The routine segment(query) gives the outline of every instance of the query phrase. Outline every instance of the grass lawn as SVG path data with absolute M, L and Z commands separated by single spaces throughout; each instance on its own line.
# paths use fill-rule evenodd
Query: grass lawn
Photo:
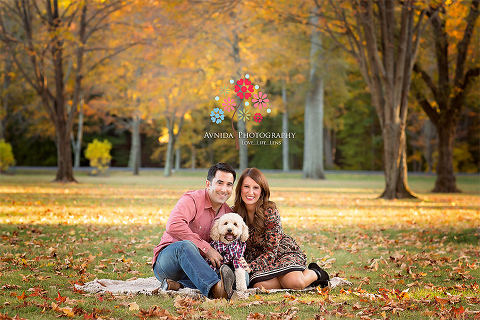
M 348 318 L 371 319 L 435 319 L 439 318 L 480 319 L 480 179 L 478 175 L 457 177 L 458 187 L 465 192 L 458 194 L 429 194 L 435 183 L 435 176 L 409 176 L 409 185 L 420 199 L 387 201 L 377 198 L 384 188 L 383 175 L 331 174 L 323 181 L 302 180 L 300 174 L 266 173 L 272 192 L 272 200 L 277 202 L 285 231 L 294 237 L 307 254 L 309 261 L 317 261 L 332 275 L 347 278 L 354 286 L 303 293 L 279 294 L 260 294 L 241 301 L 176 299 L 157 296 L 120 296 L 87 294 L 74 290 L 73 284 L 88 282 L 96 278 L 125 279 L 153 276 L 150 265 L 153 248 L 160 240 L 170 211 L 184 191 L 203 188 L 206 172 L 178 172 L 166 179 L 160 171 L 143 172 L 135 177 L 131 173 L 112 171 L 108 177 L 92 177 L 83 172 L 76 172 L 77 184 L 54 184 L 54 172 L 17 170 L 16 175 L 0 175 L 0 319 L 52 319 L 58 317 L 81 319 L 185 319 L 325 319 Z

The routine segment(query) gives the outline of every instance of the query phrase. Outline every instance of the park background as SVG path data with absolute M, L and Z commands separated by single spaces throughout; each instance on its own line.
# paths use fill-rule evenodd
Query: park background
M 0 1 L 0 139 L 0 235 L 0 319 L 50 319 L 54 317 L 129 319 L 148 318 L 293 319 L 333 319 L 340 318 L 385 319 L 478 318 L 480 313 L 479 258 L 480 185 L 479 180 L 479 1 L 428 0 L 422 1 L 356 1 L 312 0 L 239 1 L 71 0 Z M 265 172 L 287 233 L 296 239 L 311 261 L 315 261 L 330 273 L 352 281 L 351 287 L 284 294 L 261 294 L 236 302 L 178 299 L 162 296 L 87 294 L 73 287 L 101 277 L 122 280 L 152 276 L 150 263 L 153 246 L 158 243 L 173 205 L 186 190 L 204 188 L 206 167 L 223 160 L 240 169 L 254 165 Z M 211 133 L 227 134 L 240 132 L 295 132 L 295 139 L 275 139 L 272 145 L 247 145 L 233 138 L 211 138 Z M 244 87 L 253 97 L 237 97 L 234 84 Z M 254 104 L 265 94 L 269 100 L 265 107 Z M 246 79 L 253 81 L 253 93 L 244 85 Z
M 162 167 L 166 176 L 172 175 L 172 169 L 209 167 L 214 162 L 225 161 L 240 169 L 251 166 L 263 169 L 302 170 L 304 178 L 325 179 L 325 170 L 361 170 L 384 171 L 386 180 L 385 198 L 409 196 L 407 172 L 429 172 L 437 175 L 434 191 L 439 192 L 456 192 L 455 172 L 479 172 L 479 62 L 478 1 L 411 1 L 405 3 L 361 1 L 57 1 L 35 2 L 5 1 L 1 7 L 1 83 L 0 139 L 11 145 L 17 166 L 58 166 L 56 181 L 75 181 L 72 167 L 89 166 L 84 152 L 93 140 L 110 141 L 111 150 L 107 165 L 114 167 L 130 167 L 137 175 L 139 167 Z M 245 132 L 294 132 L 295 139 L 270 139 L 267 145 L 235 145 L 231 138 L 223 139 L 207 138 L 211 134 Z M 231 82 L 248 78 L 257 86 L 249 99 L 239 99 Z M 260 94 L 269 100 L 264 109 L 252 100 Z M 222 113 L 223 121 L 210 120 L 215 109 Z

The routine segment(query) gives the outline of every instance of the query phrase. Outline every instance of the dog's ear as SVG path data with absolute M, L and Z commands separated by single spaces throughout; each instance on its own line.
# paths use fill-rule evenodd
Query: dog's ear
M 247 225 L 242 219 L 242 233 L 240 239 L 241 242 L 246 242 L 249 236 L 249 230 Z
M 220 219 L 217 219 L 214 223 L 210 231 L 210 236 L 213 241 L 220 241 L 219 224 Z

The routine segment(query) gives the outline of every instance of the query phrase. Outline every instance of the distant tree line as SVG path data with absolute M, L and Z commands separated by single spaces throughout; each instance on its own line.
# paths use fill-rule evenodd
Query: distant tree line
M 478 37 L 479 0 L 422 2 L 414 1 L 361 0 L 357 1 L 307 0 L 269 1 L 260 5 L 253 1 L 192 2 L 188 1 L 42 1 L 4 1 L 0 5 L 0 138 L 11 144 L 17 165 L 58 166 L 56 181 L 75 181 L 72 168 L 89 165 L 84 153 L 88 142 L 107 139 L 112 145 L 111 166 L 129 166 L 136 175 L 140 167 L 162 167 L 168 177 L 173 169 L 207 167 L 213 162 L 226 161 L 237 167 L 256 166 L 262 168 L 302 170 L 305 178 L 323 179 L 325 169 L 385 170 L 386 187 L 383 197 L 388 199 L 415 196 L 408 188 L 407 171 L 437 172 L 435 192 L 457 192 L 454 172 L 479 172 L 480 160 L 479 80 L 480 48 L 473 43 Z M 205 132 L 240 132 L 295 132 L 295 139 L 278 139 L 255 145 L 240 136 L 237 150 L 235 140 L 205 138 Z M 233 91 L 240 78 L 257 86 L 249 100 Z M 260 90 L 267 102 L 269 112 L 255 105 L 253 99 L 260 99 Z M 216 123 L 211 120 L 212 110 L 218 110 Z

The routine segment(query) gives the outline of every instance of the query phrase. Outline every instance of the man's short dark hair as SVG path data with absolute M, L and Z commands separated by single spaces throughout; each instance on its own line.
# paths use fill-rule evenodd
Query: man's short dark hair
M 236 173 L 234 169 L 227 163 L 218 163 L 214 165 L 208 170 L 207 179 L 208 181 L 212 182 L 214 177 L 215 177 L 217 171 L 221 171 L 234 174 L 233 175 L 233 179 L 234 178 L 233 182 L 235 182 L 236 177 Z

